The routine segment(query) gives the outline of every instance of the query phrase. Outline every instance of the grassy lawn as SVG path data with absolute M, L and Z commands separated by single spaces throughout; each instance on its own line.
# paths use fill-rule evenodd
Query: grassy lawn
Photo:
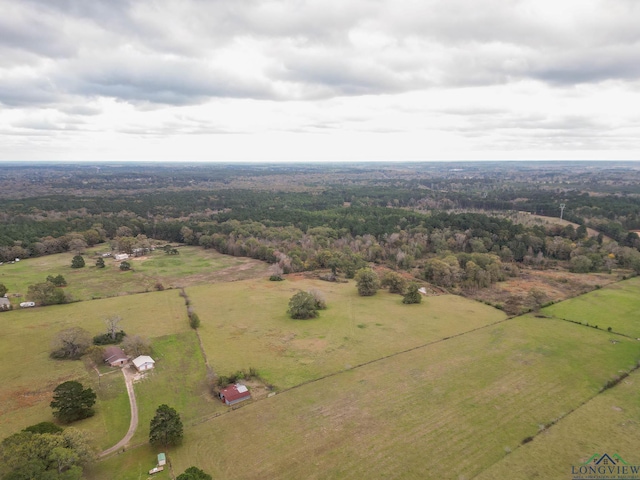
M 515 480 L 536 478 L 555 479 L 570 478 L 571 466 L 584 463 L 595 453 L 603 454 L 608 453 L 611 457 L 616 453 L 631 465 L 640 465 L 640 455 L 637 450 L 640 443 L 640 404 L 637 397 L 638 385 L 640 385 L 640 372 L 635 372 L 614 388 L 606 391 L 527 444 L 505 457 L 478 476 L 476 480 L 490 480 L 498 478 L 507 478 Z
M 401 296 L 381 291 L 373 297 L 359 297 L 354 283 L 340 284 L 301 279 L 272 282 L 261 279 L 205 286 L 191 287 L 186 291 L 203 324 L 199 330 L 207 356 L 216 373 L 226 375 L 241 369 L 256 368 L 268 382 L 279 388 L 286 388 L 387 355 L 483 326 L 504 319 L 505 315 L 500 311 L 474 301 L 454 296 L 428 297 L 420 305 L 403 305 Z M 319 318 L 308 320 L 291 320 L 286 313 L 290 297 L 298 290 L 319 289 L 326 298 L 328 309 L 320 312 Z
M 62 361 L 49 359 L 51 343 L 58 331 L 74 326 L 80 326 L 94 335 L 105 332 L 104 318 L 114 314 L 122 316 L 121 328 L 131 335 L 139 335 L 150 338 L 190 331 L 188 324 L 184 302 L 176 290 L 166 291 L 63 305 L 11 311 L 0 314 L 0 323 L 3 333 L 0 337 L 0 411 L 2 418 L 0 425 L 0 438 L 34 423 L 52 419 L 49 404 L 53 389 L 62 382 L 74 379 L 94 388 L 98 378 L 93 370 L 88 372 L 83 361 Z M 100 434 L 104 436 L 111 425 L 117 425 L 119 420 L 109 420 Z M 109 431 L 108 437 L 119 434 Z
M 144 380 L 134 385 L 139 409 L 139 428 L 131 443 L 135 444 L 148 441 L 149 424 L 159 405 L 166 404 L 176 409 L 186 427 L 199 418 L 224 410 L 222 403 L 213 399 L 208 389 L 206 368 L 197 342 L 197 338 L 193 330 L 177 335 L 169 335 L 155 339 L 153 343 L 154 357 L 156 361 L 155 370 L 146 375 Z
M 114 445 L 127 433 L 130 422 L 130 406 L 123 376 L 119 369 L 98 378 L 97 374 L 92 372 L 90 384 L 85 382 L 85 386 L 91 386 L 97 394 L 96 416 L 73 425 L 91 432 L 95 446 L 101 451 Z
M 161 283 L 165 288 L 248 278 L 266 275 L 268 264 L 250 259 L 227 256 L 197 247 L 181 247 L 179 255 L 171 256 L 166 254 L 161 250 L 157 250 L 144 257 L 129 259 L 133 270 L 124 272 L 119 270 L 119 263 L 109 257 L 105 259 L 106 267 L 102 269 L 95 267 L 95 252 L 105 251 L 106 247 L 90 249 L 85 256 L 86 267 L 78 269 L 71 269 L 72 252 L 28 259 L 12 264 L 0 265 L 0 282 L 7 286 L 10 295 L 20 293 L 23 297 L 11 299 L 15 307 L 25 298 L 29 285 L 44 282 L 48 275 L 63 275 L 69 284 L 64 291 L 75 300 L 84 300 L 153 291 L 157 282 Z
M 640 338 L 640 301 L 637 296 L 640 289 L 640 277 L 635 277 L 586 294 L 548 307 L 541 311 L 545 314 L 580 322 L 584 324 L 595 325 L 605 330 L 610 326 L 613 331 Z
M 635 342 L 627 339 L 613 345 L 607 333 L 553 320 L 523 317 L 420 349 L 398 355 L 300 387 L 252 404 L 189 429 L 186 444 L 171 454 L 176 472 L 194 463 L 217 478 L 242 479 L 403 478 L 448 479 L 471 478 L 505 457 L 509 451 L 516 450 L 524 438 L 536 434 L 542 426 L 562 416 L 596 394 L 601 386 L 620 370 L 632 367 L 640 355 Z M 511 478 L 508 474 L 486 478 Z

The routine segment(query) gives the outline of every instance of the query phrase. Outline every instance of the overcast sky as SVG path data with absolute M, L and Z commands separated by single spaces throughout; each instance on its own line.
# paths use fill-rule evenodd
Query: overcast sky
M 0 0 L 0 160 L 196 160 L 225 161 L 557 159 L 640 159 L 640 0 L 203 0 Z

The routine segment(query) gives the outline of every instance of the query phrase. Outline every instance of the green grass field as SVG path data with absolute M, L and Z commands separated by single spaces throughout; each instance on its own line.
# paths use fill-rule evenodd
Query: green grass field
M 620 370 L 632 367 L 640 356 L 636 343 L 630 339 L 612 345 L 608 334 L 555 320 L 537 319 L 530 316 L 517 319 L 386 359 L 309 384 L 258 402 L 190 429 L 187 443 L 171 454 L 177 472 L 191 464 L 199 465 L 217 478 L 249 479 L 270 478 L 354 478 L 407 478 L 448 479 L 471 478 L 517 449 L 524 438 L 536 434 L 542 426 L 562 416 L 596 394 L 604 383 Z
M 637 338 L 640 337 L 640 303 L 637 298 L 640 290 L 640 277 L 635 277 L 560 303 L 548 307 L 542 310 L 544 314 L 579 322 L 592 326 L 596 325 L 600 328 L 606 330 L 609 326 L 614 331 Z
M 7 312 L 0 314 L 0 327 L 4 333 L 0 337 L 0 379 L 0 411 L 2 418 L 0 425 L 0 438 L 34 423 L 51 420 L 51 411 L 48 406 L 53 389 L 65 380 L 77 379 L 88 385 L 96 381 L 97 375 L 92 369 L 88 371 L 83 361 L 62 361 L 49 358 L 51 343 L 58 331 L 73 326 L 80 326 L 93 335 L 106 332 L 104 319 L 111 315 L 120 315 L 123 320 L 119 326 L 131 335 L 139 335 L 152 339 L 181 332 L 190 333 L 184 303 L 177 290 L 144 294 Z M 100 436 L 109 429 L 106 423 Z M 128 422 L 120 437 L 125 434 Z
M 25 298 L 29 285 L 44 282 L 48 275 L 63 275 L 69 284 L 64 291 L 75 300 L 86 300 L 153 291 L 157 282 L 167 288 L 247 278 L 259 275 L 266 275 L 268 266 L 261 262 L 246 258 L 240 258 L 222 255 L 213 250 L 206 250 L 195 247 L 181 247 L 179 255 L 171 256 L 166 254 L 161 250 L 157 250 L 144 257 L 129 259 L 133 270 L 125 272 L 119 270 L 119 263 L 110 258 L 105 259 L 106 267 L 102 269 L 95 267 L 95 256 L 98 252 L 107 251 L 108 247 L 101 246 L 89 250 L 85 256 L 86 267 L 78 269 L 71 269 L 72 252 L 34 258 L 0 266 L 0 280 L 9 290 L 9 296 L 18 293 L 23 295 L 19 298 L 10 297 L 15 308 Z
M 216 373 L 227 376 L 239 369 L 256 368 L 268 382 L 279 388 L 286 388 L 375 359 L 502 320 L 507 317 L 502 312 L 475 301 L 453 296 L 428 297 L 420 305 L 403 305 L 401 296 L 381 291 L 373 297 L 359 297 L 354 283 L 337 284 L 314 280 L 300 280 L 273 282 L 259 279 L 217 285 L 213 287 L 201 286 L 186 289 L 190 299 L 203 324 L 199 330 L 205 350 Z M 290 297 L 298 290 L 320 290 L 325 297 L 328 307 L 318 318 L 309 320 L 291 320 L 286 313 Z
M 146 444 L 149 423 L 158 405 L 166 403 L 180 412 L 185 428 L 185 444 L 168 450 L 175 475 L 194 464 L 217 478 L 242 479 L 414 478 L 427 479 L 513 478 L 567 478 L 570 464 L 597 452 L 611 451 L 635 462 L 631 449 L 640 435 L 636 391 L 637 373 L 601 395 L 597 394 L 605 383 L 640 361 L 640 342 L 607 332 L 604 322 L 599 330 L 552 318 L 540 318 L 530 315 L 507 320 L 503 312 L 474 301 L 455 296 L 426 297 L 421 305 L 402 305 L 400 296 L 381 291 L 373 297 L 358 297 L 354 283 L 337 284 L 292 277 L 283 282 L 270 282 L 263 278 L 215 284 L 227 274 L 203 284 L 196 253 L 180 273 L 190 278 L 186 291 L 202 323 L 199 332 L 209 362 L 216 373 L 224 375 L 253 366 L 279 393 L 231 411 L 210 395 L 205 362 L 195 333 L 188 325 L 185 302 L 174 289 L 0 314 L 0 379 L 0 438 L 28 425 L 52 419 L 48 405 L 52 389 L 63 380 L 78 379 L 98 392 L 97 415 L 75 425 L 91 432 L 100 451 L 116 443 L 126 432 L 129 422 L 128 402 L 121 373 L 98 376 L 82 362 L 53 361 L 48 357 L 51 340 L 58 330 L 80 324 L 94 335 L 105 331 L 104 318 L 115 313 L 123 318 L 121 326 L 126 332 L 151 338 L 157 368 L 134 386 L 140 410 L 139 428 L 127 451 L 92 465 L 85 477 L 97 480 L 146 478 L 159 450 Z M 582 296 L 544 309 L 545 314 L 579 321 L 584 314 L 617 321 L 612 329 L 629 334 L 636 328 L 637 278 L 595 291 L 586 305 Z M 329 306 L 314 320 L 291 320 L 286 313 L 289 298 L 298 290 L 320 289 Z M 149 266 L 155 276 L 178 267 L 162 256 Z M 557 447 L 558 455 L 534 477 L 535 469 Z M 160 480 L 172 478 L 167 471 L 153 477 Z M 521 446 L 523 438 L 535 436 L 535 441 Z
M 617 386 L 598 396 L 556 425 L 547 430 L 532 442 L 523 446 L 493 465 L 480 475 L 476 480 L 491 480 L 499 478 L 507 478 L 515 480 L 538 478 L 552 479 L 570 478 L 571 466 L 583 464 L 595 453 L 603 454 L 608 453 L 611 457 L 616 453 L 631 465 L 640 465 L 640 455 L 637 450 L 640 443 L 640 402 L 638 402 L 638 387 L 640 383 L 640 372 L 634 372 Z

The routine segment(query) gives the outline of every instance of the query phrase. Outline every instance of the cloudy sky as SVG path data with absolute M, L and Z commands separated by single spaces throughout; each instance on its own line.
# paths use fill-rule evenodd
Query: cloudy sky
M 640 159 L 640 0 L 43 0 L 0 0 L 0 160 L 184 160 L 237 161 L 523 159 Z

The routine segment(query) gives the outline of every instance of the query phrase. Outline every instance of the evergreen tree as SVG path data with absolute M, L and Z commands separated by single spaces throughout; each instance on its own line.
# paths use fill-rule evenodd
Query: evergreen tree
M 175 480 L 212 480 L 211 475 L 207 474 L 202 470 L 194 466 L 190 466 L 192 467 L 187 468 L 184 473 L 180 474 Z
M 67 381 L 57 386 L 54 392 L 53 399 L 50 405 L 53 410 L 53 415 L 59 420 L 64 423 L 68 423 L 93 416 L 95 412 L 92 407 L 95 403 L 96 399 L 96 393 L 90 388 L 84 389 L 82 384 L 76 381 Z
M 162 403 L 158 408 L 154 417 L 150 423 L 150 427 L 149 442 L 153 445 L 159 445 L 165 447 L 181 443 L 183 436 L 183 425 L 179 415 L 175 409 Z
M 422 297 L 418 289 L 418 285 L 412 282 L 407 289 L 407 293 L 403 296 L 403 304 L 417 304 L 421 303 Z
M 105 262 L 103 258 L 101 257 L 96 260 L 96 267 L 101 268 L 105 268 Z
M 82 268 L 85 266 L 85 262 L 84 258 L 80 255 L 75 255 L 72 260 L 71 268 Z

